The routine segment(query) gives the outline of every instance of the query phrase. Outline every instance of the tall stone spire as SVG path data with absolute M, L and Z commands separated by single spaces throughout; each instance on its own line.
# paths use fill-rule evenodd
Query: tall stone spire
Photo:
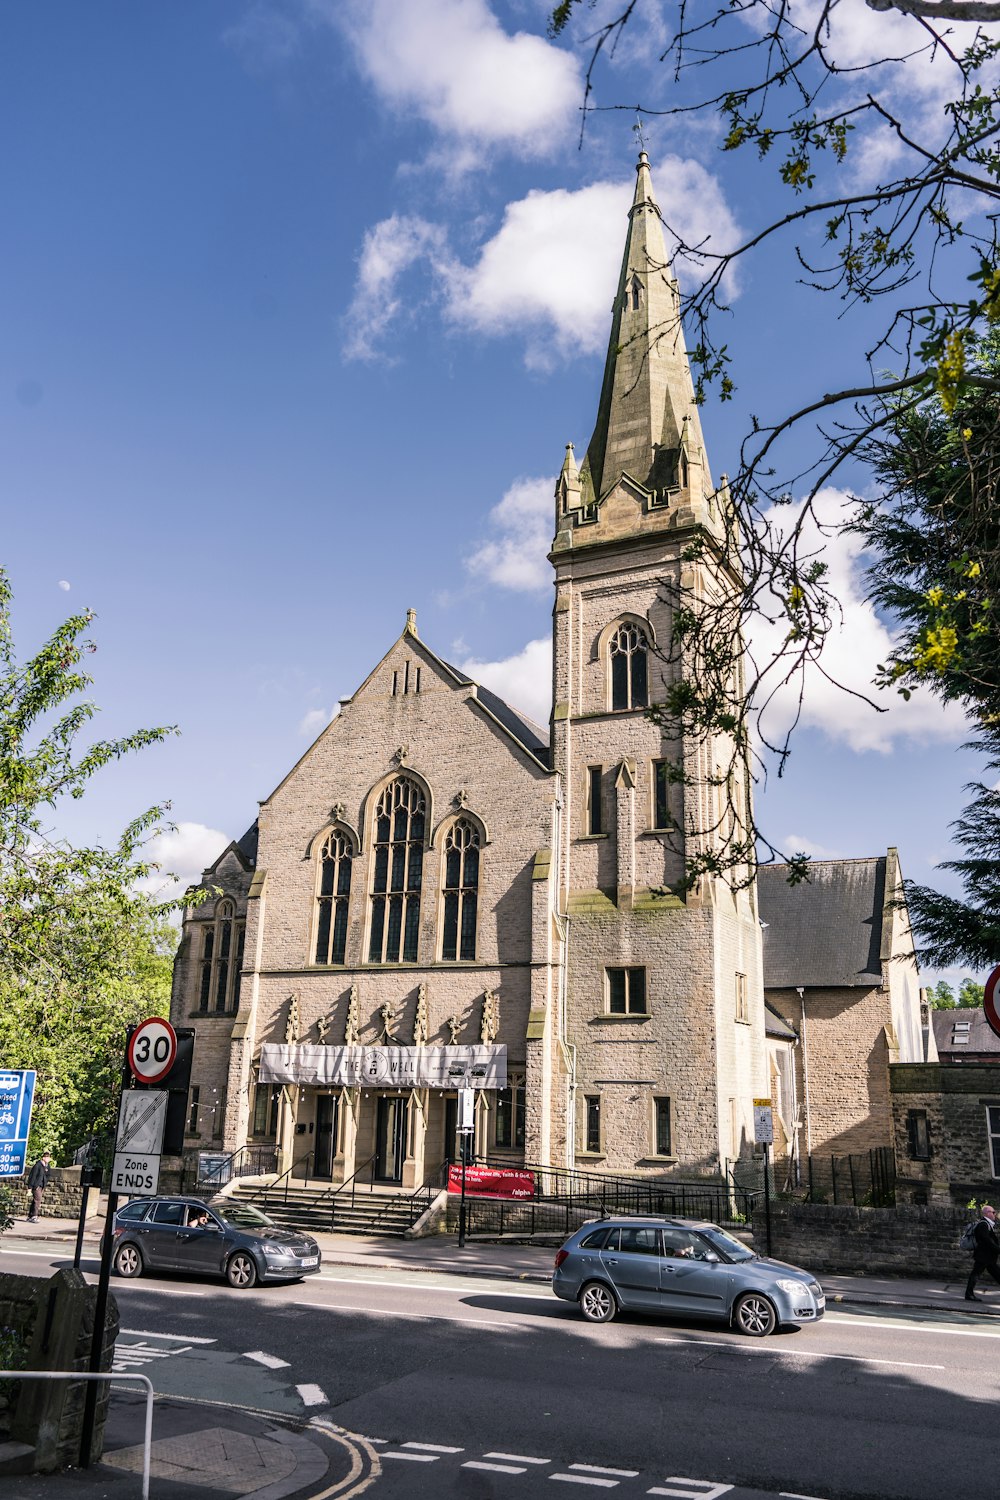
M 674 490 L 695 506 L 712 491 L 700 422 L 680 321 L 678 285 L 667 262 L 660 212 L 654 194 L 646 151 L 638 157 L 637 180 L 619 281 L 613 308 L 612 325 L 597 421 L 580 472 L 581 500 L 585 507 L 601 501 L 624 473 L 652 493 L 661 505 Z

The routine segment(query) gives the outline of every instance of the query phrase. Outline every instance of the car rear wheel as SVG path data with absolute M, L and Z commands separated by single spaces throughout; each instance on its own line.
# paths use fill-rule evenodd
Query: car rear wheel
M 258 1279 L 257 1267 L 251 1255 L 246 1252 L 239 1251 L 231 1256 L 226 1268 L 227 1279 L 230 1285 L 236 1288 L 243 1289 L 253 1287 Z
M 137 1246 L 127 1243 L 119 1248 L 114 1254 L 113 1263 L 116 1273 L 123 1278 L 134 1278 L 139 1276 L 143 1269 L 143 1261 L 141 1253 Z
M 581 1311 L 586 1320 L 601 1323 L 611 1321 L 618 1310 L 616 1298 L 609 1288 L 603 1283 L 589 1282 L 582 1288 L 579 1299 Z
M 734 1322 L 737 1329 L 746 1336 L 763 1337 L 772 1334 L 777 1326 L 777 1317 L 773 1304 L 766 1296 L 756 1293 L 746 1293 L 737 1300 L 734 1309 Z

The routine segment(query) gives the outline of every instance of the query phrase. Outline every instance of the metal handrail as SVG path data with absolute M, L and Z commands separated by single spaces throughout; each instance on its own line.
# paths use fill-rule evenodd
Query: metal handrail
M 290 1166 L 273 1182 L 261 1186 L 247 1195 L 246 1201 L 254 1202 L 263 1194 L 266 1200 L 268 1195 L 273 1193 L 284 1181 L 285 1185 L 283 1201 L 287 1204 L 288 1181 L 297 1166 L 304 1161 L 308 1162 L 315 1154 L 311 1150 L 294 1159 Z M 304 1180 L 308 1181 L 308 1171 Z
M 375 1218 L 371 1227 L 376 1230 L 382 1219 L 401 1204 L 408 1204 L 412 1206 L 421 1194 L 427 1193 L 429 1207 L 435 1185 L 440 1186 L 446 1177 L 449 1160 L 445 1159 L 429 1173 L 425 1175 L 423 1182 L 409 1195 L 396 1197 L 392 1204 L 387 1204 Z M 411 1214 L 410 1225 L 414 1223 L 419 1215 Z
M 221 1162 L 217 1164 L 202 1177 L 196 1172 L 196 1186 L 225 1186 L 235 1176 L 241 1175 L 239 1171 L 235 1170 L 233 1164 L 246 1153 L 247 1160 L 252 1153 L 270 1152 L 276 1155 L 277 1147 L 270 1143 L 247 1143 L 234 1151 Z
M 146 1387 L 146 1406 L 143 1453 L 142 1500 L 149 1500 L 150 1461 L 151 1451 L 153 1401 L 154 1393 L 151 1380 L 144 1375 L 107 1372 L 91 1373 L 51 1371 L 0 1371 L 0 1380 L 48 1380 L 137 1382 Z

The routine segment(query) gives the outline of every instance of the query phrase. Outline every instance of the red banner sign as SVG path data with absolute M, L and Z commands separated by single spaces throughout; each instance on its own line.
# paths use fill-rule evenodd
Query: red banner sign
M 535 1181 L 533 1172 L 525 1170 L 476 1166 L 468 1166 L 465 1173 L 467 1196 L 512 1199 L 532 1199 L 535 1192 Z M 457 1194 L 462 1191 L 462 1170 L 460 1165 L 449 1165 L 448 1192 Z

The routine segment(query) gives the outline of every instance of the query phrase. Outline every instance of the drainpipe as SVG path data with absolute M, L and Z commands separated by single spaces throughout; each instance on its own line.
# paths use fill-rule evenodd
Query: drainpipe
M 799 986 L 795 988 L 800 1001 L 802 1060 L 803 1076 L 803 1099 L 805 1111 L 806 1137 L 806 1144 L 807 1156 L 811 1157 L 812 1151 L 810 1111 L 809 1105 L 808 1060 L 807 1035 L 807 1024 L 804 1000 L 804 987 Z

